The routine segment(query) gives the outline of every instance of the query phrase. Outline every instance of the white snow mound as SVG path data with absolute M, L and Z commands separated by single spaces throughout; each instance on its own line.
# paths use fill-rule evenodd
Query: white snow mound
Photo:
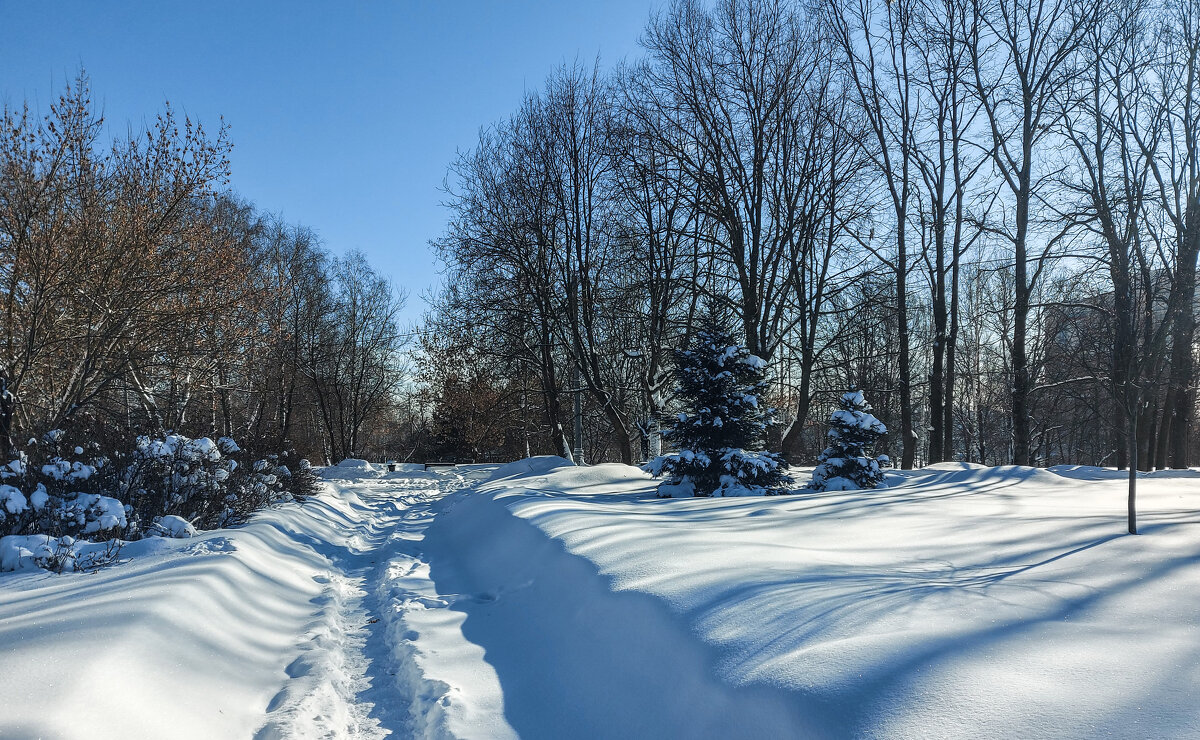
M 1124 481 L 1090 472 L 954 464 L 890 475 L 887 489 L 728 499 L 655 499 L 652 481 L 621 465 L 544 469 L 496 480 L 447 499 L 427 538 L 438 552 L 461 559 L 460 577 L 447 584 L 460 593 L 488 594 L 489 598 L 459 605 L 468 614 L 463 631 L 484 648 L 506 691 L 506 714 L 518 734 L 534 736 L 586 736 L 598 726 L 615 736 L 728 737 L 1200 737 L 1200 620 L 1192 594 L 1200 593 L 1200 524 L 1186 501 L 1194 498 L 1196 475 L 1145 476 L 1138 486 L 1143 537 L 1125 536 Z
M 321 471 L 321 476 L 326 480 L 351 480 L 369 478 L 378 478 L 386 473 L 386 466 L 376 466 L 363 459 L 348 458 L 334 465 L 326 467 Z
M 176 515 L 165 515 L 154 522 L 146 533 L 152 536 L 174 538 L 189 538 L 197 535 L 197 530 L 188 520 Z

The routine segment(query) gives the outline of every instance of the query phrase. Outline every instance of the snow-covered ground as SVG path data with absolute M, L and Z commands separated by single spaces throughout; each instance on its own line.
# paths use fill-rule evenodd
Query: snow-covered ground
M 1124 536 L 1124 479 L 1112 470 L 942 467 L 889 476 L 890 489 L 742 499 L 654 499 L 652 479 L 619 464 L 577 468 L 543 457 L 502 467 L 385 474 L 364 466 L 333 469 L 328 491 L 304 504 L 271 509 L 243 528 L 134 545 L 132 561 L 91 575 L 5 574 L 0 577 L 0 737 L 1079 737 L 1200 737 L 1200 473 L 1156 473 L 1139 480 L 1143 536 Z
M 1200 737 L 1200 476 L 1193 472 L 1152 474 L 1141 479 L 1142 537 L 1124 535 L 1124 479 L 1113 471 L 1079 468 L 1050 471 L 946 465 L 891 477 L 892 489 L 753 499 L 647 500 L 648 483 L 621 466 L 563 467 L 502 486 L 486 486 L 492 506 L 505 508 L 587 564 L 618 595 L 653 594 L 663 622 L 700 645 L 711 675 L 727 686 L 760 690 L 791 712 L 778 718 L 815 735 L 874 737 Z M 766 721 L 769 708 L 744 713 Z M 686 701 L 668 684 L 672 700 Z
M 459 690 L 425 679 L 420 668 L 421 650 L 453 652 L 454 677 L 461 687 L 485 697 L 499 696 L 499 690 L 473 688 L 496 680 L 479 647 L 465 641 L 453 626 L 463 619 L 446 608 L 452 602 L 433 596 L 420 544 L 435 501 L 465 484 L 471 473 L 429 474 L 412 470 L 388 475 L 364 465 L 330 469 L 327 492 L 302 504 L 288 504 L 258 514 L 248 526 L 176 540 L 150 538 L 126 547 L 129 562 L 91 574 L 56 575 L 30 571 L 0 574 L 0 738 L 259 738 L 500 737 L 510 732 L 498 707 L 457 700 Z M 407 618 L 416 626 L 435 621 L 421 640 Z

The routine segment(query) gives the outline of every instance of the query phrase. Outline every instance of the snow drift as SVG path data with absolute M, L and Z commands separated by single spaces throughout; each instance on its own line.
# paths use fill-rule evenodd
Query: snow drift
M 460 562 L 453 587 L 484 596 L 455 606 L 466 614 L 463 634 L 484 647 L 504 689 L 507 718 L 522 736 L 819 737 L 1006 737 L 1196 736 L 1200 729 L 1200 523 L 1194 511 L 1197 474 L 1144 476 L 1141 491 L 1145 537 L 1123 536 L 1124 494 L 1120 481 L 1075 470 L 1070 477 L 1043 470 L 962 466 L 889 474 L 889 489 L 748 499 L 655 499 L 652 479 L 618 464 L 581 468 L 535 464 L 526 476 L 509 474 L 446 499 L 429 537 L 441 558 Z

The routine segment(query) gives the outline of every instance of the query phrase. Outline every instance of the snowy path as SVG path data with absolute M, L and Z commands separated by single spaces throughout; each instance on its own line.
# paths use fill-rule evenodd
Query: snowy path
M 460 477 L 439 479 L 420 475 L 383 481 L 332 481 L 336 496 L 350 503 L 358 521 L 348 524 L 349 535 L 337 543 L 313 542 L 314 547 L 328 560 L 328 570 L 313 577 L 323 590 L 312 602 L 318 607 L 305 631 L 298 656 L 284 669 L 290 679 L 268 705 L 268 723 L 254 736 L 259 740 L 301 737 L 383 737 L 393 733 L 401 737 L 451 736 L 445 709 L 450 706 L 449 685 L 423 676 L 419 664 L 422 657 L 415 644 L 421 633 L 412 628 L 424 612 L 448 605 L 436 596 L 420 544 L 432 516 L 431 506 L 446 493 L 462 485 Z
M 413 473 L 376 480 L 330 481 L 330 491 L 301 505 L 288 505 L 263 513 L 247 526 L 180 541 L 147 540 L 130 546 L 131 562 L 90 575 L 3 574 L 0 587 L 0 738 L 254 737 L 261 738 L 502 737 L 513 734 L 504 721 L 495 677 L 478 647 L 462 639 L 451 598 L 436 595 L 421 545 L 434 502 L 464 484 L 462 475 Z M 423 665 L 432 663 L 456 685 L 425 676 Z

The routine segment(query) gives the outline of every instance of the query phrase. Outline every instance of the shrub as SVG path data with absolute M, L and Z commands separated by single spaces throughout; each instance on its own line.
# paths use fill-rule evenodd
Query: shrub
M 112 552 L 98 554 L 85 540 L 99 542 L 137 539 L 148 534 L 186 531 L 188 526 L 210 529 L 240 523 L 253 512 L 270 504 L 312 494 L 318 481 L 308 462 L 288 452 L 256 457 L 241 449 L 232 438 L 191 438 L 178 434 L 136 437 L 128 448 L 103 451 L 96 443 L 70 444 L 62 430 L 52 430 L 40 439 L 33 439 L 8 462 L 0 466 L 0 536 L 5 536 L 5 562 L 37 565 L 53 570 L 78 570 L 111 561 Z

